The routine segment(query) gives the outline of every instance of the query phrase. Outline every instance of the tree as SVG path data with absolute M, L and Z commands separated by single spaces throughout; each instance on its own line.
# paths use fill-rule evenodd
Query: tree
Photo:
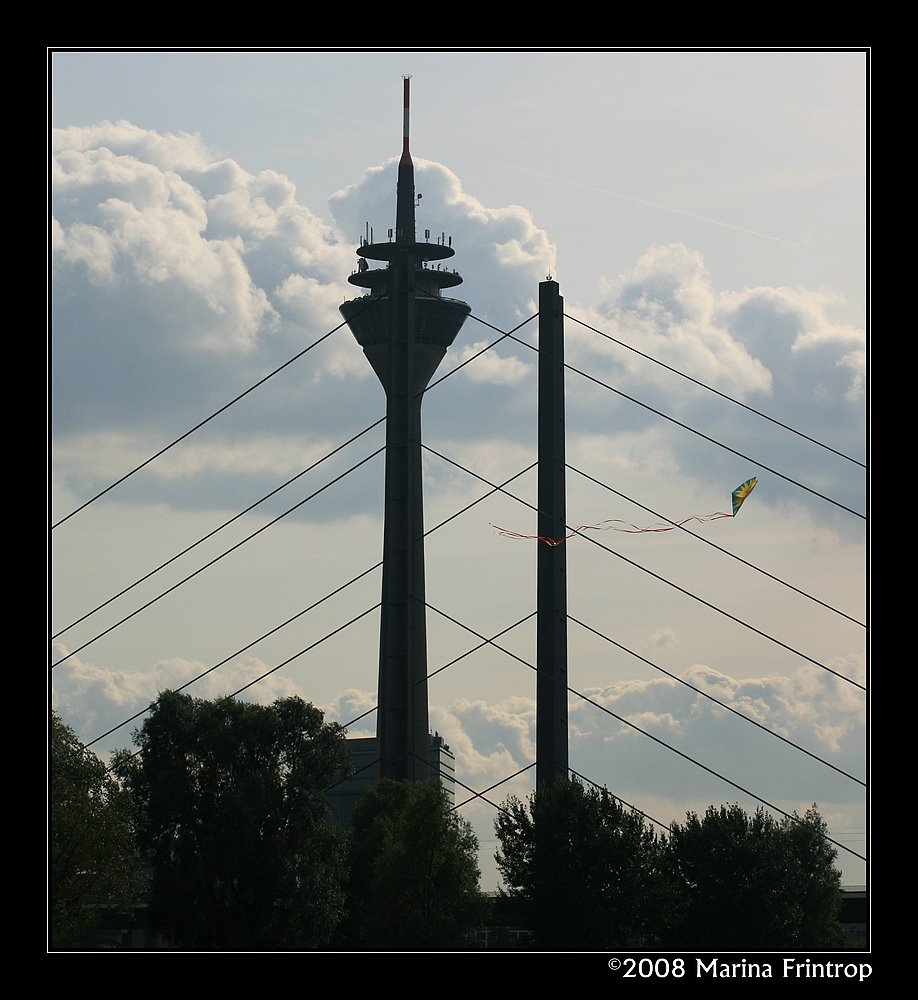
M 146 886 L 146 878 L 138 857 L 135 838 L 135 809 L 129 793 L 95 754 L 85 748 L 74 732 L 52 710 L 50 730 L 50 940 L 52 949 L 75 945 L 94 924 L 101 906 L 125 909 L 138 902 Z
M 838 918 L 840 903 L 840 873 L 834 866 L 836 851 L 825 836 L 827 828 L 815 805 L 800 817 L 779 820 L 760 807 L 751 816 L 737 804 L 718 807 L 710 806 L 702 818 L 689 811 L 685 823 L 672 825 L 669 843 L 674 875 L 679 881 L 686 901 L 685 919 L 671 934 L 668 943 L 674 947 L 717 950 L 813 949 L 837 947 L 844 944 L 844 933 Z
M 404 782 L 384 780 L 367 792 L 353 812 L 351 836 L 351 947 L 392 950 L 448 949 L 462 946 L 467 932 L 481 925 L 486 916 L 487 902 L 479 889 L 478 842 L 469 823 L 453 813 L 441 787 L 435 782 Z
M 345 832 L 329 823 L 325 790 L 350 771 L 350 760 L 341 727 L 325 723 L 320 710 L 296 697 L 281 699 L 266 707 L 227 698 L 207 701 L 168 691 L 161 694 L 134 740 L 141 753 L 121 758 L 120 767 L 143 810 L 140 841 L 150 856 L 153 873 L 151 904 L 153 920 L 161 932 L 182 948 L 221 950 L 311 948 L 328 942 L 343 914 L 346 843 Z
M 675 896 L 667 875 L 665 845 L 639 813 L 626 808 L 606 790 L 563 779 L 530 795 L 527 805 L 511 796 L 494 823 L 500 847 L 495 857 L 508 893 L 524 904 L 537 948 L 552 950 L 603 950 L 654 944 L 663 928 L 672 920 Z

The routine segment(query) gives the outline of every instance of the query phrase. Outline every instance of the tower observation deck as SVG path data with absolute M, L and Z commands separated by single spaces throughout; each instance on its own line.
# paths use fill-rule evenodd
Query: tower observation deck
M 428 780 L 440 777 L 430 765 L 428 703 L 420 411 L 423 393 L 471 310 L 465 302 L 442 296 L 442 290 L 462 284 L 460 274 L 441 265 L 455 254 L 444 233 L 432 243 L 427 229 L 423 243 L 416 240 L 414 168 L 409 149 L 409 78 L 404 79 L 403 149 L 398 166 L 395 226 L 385 243 L 373 243 L 369 231 L 357 251 L 360 261 L 349 282 L 368 291 L 343 303 L 339 309 L 385 389 L 387 401 L 382 600 L 380 634 L 377 730 L 380 778 Z M 370 268 L 368 261 L 382 262 L 384 267 Z

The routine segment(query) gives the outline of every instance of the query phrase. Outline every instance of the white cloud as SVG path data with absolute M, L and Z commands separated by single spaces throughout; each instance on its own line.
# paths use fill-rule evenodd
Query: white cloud
M 78 656 L 71 656 L 53 669 L 51 687 L 52 707 L 83 741 L 89 741 L 148 707 L 162 691 L 180 687 L 207 669 L 202 663 L 177 657 L 155 663 L 147 670 L 114 670 L 91 663 Z M 213 699 L 233 692 L 266 673 L 269 668 L 257 658 L 249 657 L 220 669 L 195 682 L 185 693 L 200 698 Z M 297 687 L 278 671 L 241 693 L 240 698 L 263 704 L 298 693 Z M 103 746 L 110 748 L 129 745 L 131 729 L 142 724 L 142 717 L 107 738 Z M 52 648 L 53 663 L 68 655 L 67 647 L 55 642 Z
M 377 697 L 376 692 L 363 691 L 355 688 L 350 688 L 340 693 L 335 699 L 321 707 L 325 714 L 327 721 L 332 721 L 348 727 L 348 737 L 376 736 L 376 713 Z M 351 724 L 354 719 L 359 720 Z
M 87 427 L 117 436 L 82 454 L 80 493 L 131 466 L 230 397 L 229 387 L 246 387 L 341 321 L 337 305 L 357 292 L 345 283 L 355 261 L 353 249 L 369 218 L 381 240 L 393 212 L 395 160 L 367 171 L 361 181 L 331 197 L 338 230 L 356 234 L 350 242 L 300 204 L 292 181 L 273 170 L 251 174 L 233 161 L 212 155 L 197 136 L 156 134 L 121 121 L 55 134 L 53 247 L 55 266 L 53 382 L 54 434 L 74 436 Z M 771 392 L 774 410 L 793 420 L 804 399 L 817 411 L 801 410 L 803 426 L 840 428 L 839 409 L 863 396 L 865 359 L 856 330 L 831 322 L 832 296 L 798 289 L 714 290 L 700 254 L 681 245 L 653 246 L 607 289 L 605 301 L 594 312 L 565 308 L 667 363 L 742 397 Z M 527 210 L 519 206 L 488 207 L 464 190 L 457 176 L 441 164 L 418 160 L 419 231 L 436 218 L 431 240 L 450 234 L 465 281 L 454 293 L 474 303 L 474 312 L 443 365 L 442 373 L 472 356 L 488 340 L 473 339 L 477 315 L 507 327 L 534 310 L 537 284 L 554 266 L 554 246 Z M 353 430 L 382 413 L 384 398 L 361 351 L 345 328 L 247 402 L 247 430 L 232 437 L 164 461 L 175 470 L 253 470 L 253 456 L 272 432 L 294 452 L 303 430 L 330 440 L 336 426 Z M 508 341 L 466 365 L 425 407 L 425 418 L 450 428 L 461 423 L 464 440 L 490 440 L 497 424 L 505 441 L 532 442 L 534 361 L 528 351 Z M 635 406 L 604 416 L 613 395 L 570 374 L 570 456 L 594 472 L 601 466 L 662 477 L 695 459 L 693 450 L 673 445 L 672 428 Z M 652 382 L 667 392 L 663 409 L 696 422 L 728 420 L 703 394 L 571 321 L 567 323 L 569 361 L 599 374 L 624 364 L 632 387 Z M 267 471 L 277 464 L 271 447 L 260 464 Z M 85 373 L 78 385 L 68 375 L 78 363 Z
M 624 681 L 582 692 L 593 701 L 732 778 L 767 795 L 796 784 L 799 774 L 781 776 L 780 754 L 795 754 L 805 771 L 810 763 L 795 750 L 785 751 L 779 741 L 759 731 L 715 703 L 713 699 L 821 757 L 856 774 L 864 775 L 863 745 L 866 720 L 865 697 L 852 686 L 824 672 L 804 671 L 797 675 L 737 679 L 705 665 L 694 665 L 681 674 L 684 681 L 712 697 L 707 699 L 669 677 Z M 603 740 L 636 748 L 649 746 L 647 739 L 611 717 L 604 721 L 594 715 L 599 710 L 583 701 L 571 700 L 571 716 L 582 730 L 594 734 L 604 730 Z M 628 786 L 652 780 L 648 768 L 637 755 L 622 764 L 631 775 Z M 579 752 L 596 761 L 595 745 L 581 744 Z M 753 748 L 760 744 L 773 759 L 771 765 Z M 671 786 L 668 778 L 661 783 L 659 773 L 655 781 L 658 789 Z M 847 794 L 856 793 L 858 788 L 849 781 Z M 833 776 L 823 767 L 822 775 Z
M 653 246 L 637 260 L 631 271 L 603 284 L 604 298 L 593 315 L 570 309 L 575 315 L 613 337 L 701 381 L 745 399 L 757 393 L 783 401 L 799 390 L 801 380 L 812 381 L 813 366 L 807 356 L 817 359 L 819 367 L 841 364 L 853 372 L 849 385 L 838 392 L 827 386 L 828 398 L 856 400 L 863 387 L 865 369 L 864 330 L 832 320 L 831 311 L 842 304 L 840 297 L 823 291 L 783 287 L 756 287 L 735 291 L 718 291 L 713 288 L 701 254 L 682 245 Z M 573 321 L 567 325 L 572 355 L 607 356 L 626 368 L 631 377 L 674 387 L 672 376 L 642 361 L 633 353 L 614 346 Z
M 853 403 L 859 398 L 858 386 L 865 377 L 866 355 L 866 332 L 847 323 L 832 320 L 832 311 L 844 303 L 839 295 L 795 287 L 753 287 L 737 292 L 722 293 L 718 298 L 719 315 L 722 321 L 762 358 L 782 385 L 784 397 L 808 387 L 814 396 L 833 402 L 842 397 Z M 830 381 L 831 366 L 843 364 L 853 372 L 847 386 L 839 380 L 837 386 Z
M 52 130 L 52 153 L 65 159 L 68 151 L 81 152 L 87 149 L 116 147 L 125 153 L 154 164 L 161 168 L 179 171 L 205 168 L 208 162 L 209 154 L 200 136 L 180 132 L 163 134 L 138 127 L 127 121 L 121 120 L 114 123 L 106 121 L 92 126 L 76 126 Z
M 771 378 L 768 369 L 746 349 L 743 342 L 719 318 L 719 297 L 712 287 L 701 254 L 682 245 L 653 246 L 639 258 L 630 272 L 603 283 L 603 299 L 597 307 L 594 325 L 627 344 L 701 380 L 743 396 L 753 393 L 771 393 Z M 575 350 L 611 353 L 635 377 L 655 379 L 662 376 L 632 354 L 613 347 L 590 331 L 573 323 L 569 325 Z M 585 314 L 583 322 L 590 322 L 590 314 Z
M 674 645 L 678 642 L 677 635 L 674 629 L 668 627 L 664 627 L 655 631 L 649 638 L 651 643 L 658 648 L 663 648 Z
M 457 255 L 447 263 L 462 275 L 465 283 L 454 291 L 454 296 L 474 303 L 473 312 L 491 321 L 510 324 L 536 310 L 537 285 L 554 266 L 556 250 L 545 231 L 537 225 L 529 210 L 517 205 L 491 209 L 463 190 L 460 180 L 448 167 L 436 162 L 415 158 L 416 190 L 424 195 L 417 212 L 418 237 L 423 240 L 428 226 L 432 243 L 445 233 Z M 395 167 L 396 159 L 368 170 L 361 182 L 337 192 L 329 202 L 339 228 L 344 233 L 363 234 L 367 220 L 373 227 L 373 239 L 383 241 L 394 214 Z
M 251 351 L 259 337 L 277 328 L 284 312 L 300 323 L 319 315 L 331 319 L 342 294 L 348 251 L 337 245 L 330 229 L 296 201 L 295 186 L 285 177 L 270 169 L 254 176 L 229 160 L 213 161 L 199 138 L 182 134 L 164 136 L 122 122 L 83 129 L 57 130 L 53 142 L 52 189 L 54 214 L 52 248 L 56 269 L 83 267 L 93 286 L 156 287 L 158 314 L 145 314 L 138 308 L 136 324 L 148 334 L 166 334 L 183 349 Z M 83 305 L 105 314 L 103 303 Z
M 788 812 L 816 801 L 832 824 L 843 829 L 864 822 L 853 818 L 863 794 L 860 787 L 758 730 L 669 678 L 628 680 L 585 692 L 588 697 Z M 749 809 L 760 803 L 578 698 L 571 695 L 569 713 L 571 767 L 665 824 L 707 804 L 740 800 Z M 685 671 L 683 679 L 855 775 L 864 775 L 865 703 L 859 693 L 828 675 L 781 676 L 739 679 L 698 663 Z M 456 758 L 457 778 L 477 793 L 496 785 L 485 797 L 498 806 L 512 794 L 524 799 L 533 788 L 535 751 L 535 701 L 530 697 L 513 696 L 495 700 L 460 697 L 430 705 L 430 727 L 444 736 Z M 53 672 L 53 707 L 86 741 L 147 706 L 163 688 L 176 687 L 201 671 L 201 664 L 178 658 L 162 661 L 147 671 L 112 671 L 73 657 Z M 351 736 L 375 735 L 375 691 L 347 688 L 322 707 L 328 720 L 344 723 L 362 717 L 348 729 Z M 254 657 L 237 666 L 219 669 L 186 692 L 199 697 L 215 697 L 236 689 L 265 671 L 264 665 Z M 487 888 L 496 884 L 492 863 L 494 807 L 478 799 L 463 808 L 463 814 L 472 821 L 482 844 L 481 861 Z M 248 690 L 244 696 L 265 703 L 293 694 L 310 697 L 278 672 Z M 94 749 L 101 753 L 130 743 L 127 725 Z M 459 787 L 458 802 L 472 794 Z
M 491 349 L 477 358 L 468 368 L 468 378 L 473 382 L 503 385 L 516 384 L 533 373 L 534 366 L 526 363 L 515 357 L 506 357 L 499 354 L 496 349 Z M 488 341 L 477 341 L 471 344 L 465 345 L 454 355 L 455 365 L 461 364 L 485 349 Z
M 849 402 L 856 402 L 864 397 L 866 388 L 867 358 L 866 350 L 849 351 L 836 361 L 836 365 L 850 369 L 852 373 L 851 381 L 844 398 Z
M 57 218 L 52 218 L 51 223 L 52 228 L 51 243 L 52 254 L 58 259 L 73 265 L 82 265 L 91 284 L 95 286 L 111 286 L 115 279 L 115 247 L 102 230 L 94 226 L 75 222 L 66 232 Z
M 297 473 L 328 455 L 341 442 L 321 436 L 321 432 L 313 437 L 290 435 L 252 434 L 240 439 L 221 437 L 193 440 L 183 447 L 170 450 L 148 468 L 146 474 L 152 482 L 169 483 L 188 481 L 198 476 L 230 473 L 241 476 L 266 475 L 274 482 Z M 70 436 L 55 449 L 55 463 L 60 473 L 77 477 L 90 464 L 100 477 L 115 480 L 134 465 L 138 454 L 151 454 L 161 447 L 160 441 L 139 435 L 133 436 L 111 432 L 100 432 Z

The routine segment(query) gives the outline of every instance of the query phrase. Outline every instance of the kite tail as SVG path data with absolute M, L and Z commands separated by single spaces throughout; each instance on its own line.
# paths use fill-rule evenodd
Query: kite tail
M 496 530 L 498 534 L 504 537 L 521 540 L 535 540 L 540 541 L 552 547 L 559 545 L 573 536 L 576 532 L 566 535 L 559 539 L 555 539 L 547 536 L 524 534 L 509 530 L 489 522 L 490 526 Z
M 723 518 L 734 518 L 742 505 L 757 483 L 757 477 L 752 477 L 739 485 L 732 493 L 732 512 L 717 512 L 705 515 L 692 515 L 677 522 L 667 522 L 641 527 L 619 519 L 609 519 L 593 524 L 580 525 L 569 533 L 559 538 L 554 538 L 541 535 L 522 534 L 490 524 L 501 536 L 515 539 L 536 540 L 550 546 L 556 546 L 585 531 L 595 531 L 614 530 L 626 533 L 657 533 L 668 532 L 692 522 L 703 523 Z
M 704 523 L 722 518 L 732 518 L 733 514 L 726 512 L 717 512 L 709 515 L 693 515 L 677 522 L 660 523 L 645 527 L 641 527 L 619 519 L 610 519 L 593 524 L 580 525 L 567 534 L 559 538 L 552 538 L 547 536 L 521 533 L 506 529 L 492 523 L 490 524 L 501 536 L 519 540 L 535 540 L 552 547 L 557 546 L 585 531 L 600 531 L 613 530 L 625 533 L 659 533 L 671 531 L 692 522 Z

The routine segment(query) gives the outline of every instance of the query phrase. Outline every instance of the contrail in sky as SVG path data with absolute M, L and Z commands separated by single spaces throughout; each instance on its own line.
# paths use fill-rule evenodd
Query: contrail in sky
M 554 177 L 526 167 L 499 161 L 494 161 L 505 167 L 527 173 L 557 183 L 571 184 L 581 188 L 611 197 L 709 223 L 739 232 L 792 246 L 801 246 L 799 242 L 792 241 L 769 234 L 760 232 L 694 213 L 600 188 L 577 181 Z

